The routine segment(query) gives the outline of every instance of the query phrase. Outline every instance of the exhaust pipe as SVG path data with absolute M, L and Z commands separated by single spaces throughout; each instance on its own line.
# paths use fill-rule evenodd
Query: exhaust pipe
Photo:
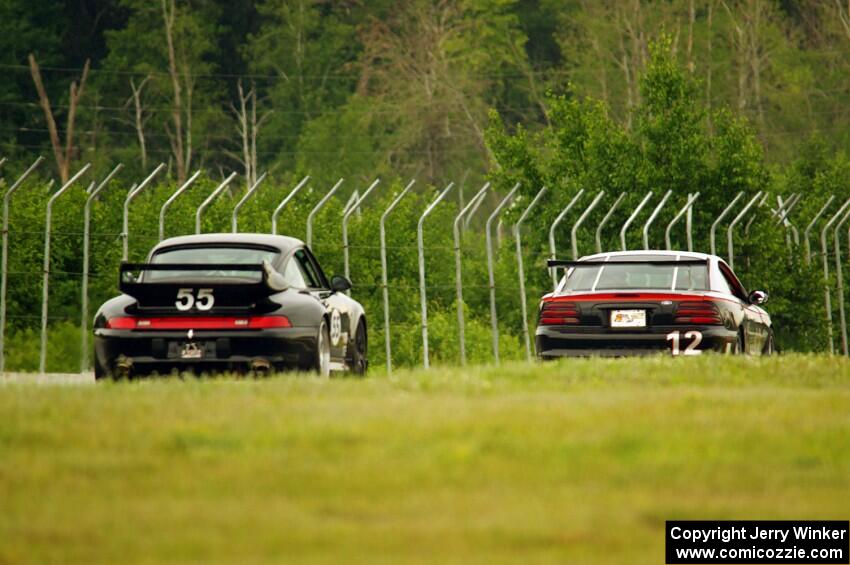
M 133 366 L 133 361 L 125 356 L 121 355 L 116 362 L 115 370 L 117 378 L 126 379 L 130 379 L 132 374 Z
M 256 359 L 250 362 L 250 369 L 255 375 L 264 377 L 270 375 L 271 371 L 271 363 L 266 359 Z

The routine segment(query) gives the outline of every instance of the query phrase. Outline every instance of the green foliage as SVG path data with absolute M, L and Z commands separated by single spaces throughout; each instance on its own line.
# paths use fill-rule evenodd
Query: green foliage
M 495 113 L 487 136 L 499 167 L 491 173 L 501 187 L 521 180 L 528 196 L 540 186 L 553 188 L 555 204 L 542 214 L 547 220 L 529 226 L 528 244 L 538 251 L 541 265 L 551 219 L 581 187 L 591 194 L 605 190 L 603 205 L 595 209 L 588 222 L 600 220 L 618 193 L 630 193 L 611 220 L 611 226 L 620 226 L 645 192 L 652 191 L 655 195 L 633 225 L 629 247 L 642 248 L 638 229 L 649 217 L 662 194 L 671 191 L 672 197 L 650 231 L 650 248 L 663 248 L 665 226 L 691 193 L 699 192 L 695 215 L 695 251 L 709 251 L 708 227 L 740 190 L 748 195 L 746 201 L 757 192 L 769 189 L 772 181 L 751 125 L 724 109 L 705 109 L 695 80 L 676 63 L 669 38 L 653 45 L 646 72 L 640 77 L 641 103 L 635 109 L 635 126 L 631 129 L 610 119 L 602 102 L 571 96 L 549 96 L 551 125 L 531 136 L 521 125 L 509 134 Z M 767 211 L 772 202 L 756 209 L 754 222 L 740 238 L 744 225 L 739 226 L 735 263 L 745 285 L 763 287 L 778 298 L 769 305 L 779 330 L 777 337 L 781 347 L 809 350 L 825 347 L 820 270 L 805 265 L 801 247 L 786 245 L 784 230 Z M 843 193 L 836 184 L 847 178 L 846 159 L 829 161 L 821 157 L 817 164 L 797 163 L 794 183 L 803 175 L 827 185 L 814 193 Z M 581 255 L 591 252 L 593 230 L 584 230 L 578 244 Z M 681 224 L 672 238 L 674 250 L 686 248 Z M 611 228 L 604 249 L 620 248 Z M 572 222 L 590 201 L 586 196 L 571 216 Z M 542 286 L 546 276 L 543 269 L 535 268 L 536 282 Z M 719 252 L 725 256 L 721 231 Z M 787 264 L 788 269 L 776 269 L 778 264 Z M 806 320 L 806 328 L 800 328 L 800 320 Z
M 708 225 L 738 192 L 772 191 L 743 239 L 745 224 L 736 233 L 736 266 L 748 284 L 774 288 L 771 310 L 786 329 L 797 327 L 799 319 L 823 320 L 820 271 L 799 258 L 808 244 L 818 253 L 820 223 L 806 239 L 802 231 L 829 195 L 837 197 L 831 212 L 850 194 L 850 130 L 845 100 L 850 44 L 846 40 L 847 10 L 837 2 L 651 1 L 505 0 L 429 2 L 270 0 L 243 3 L 190 0 L 175 1 L 174 38 L 181 106 L 178 111 L 169 60 L 162 0 L 103 0 L 57 7 L 13 0 L 0 4 L 0 58 L 8 77 L 0 88 L 0 139 L 7 182 L 39 154 L 51 155 L 46 126 L 25 60 L 31 50 L 38 58 L 63 145 L 70 85 L 87 57 L 93 66 L 79 109 L 71 153 L 74 168 L 90 161 L 100 178 L 119 160 L 126 166 L 120 178 L 93 207 L 91 303 L 95 305 L 114 291 L 114 273 L 120 257 L 120 207 L 130 179 L 142 179 L 158 162 L 168 163 L 170 176 L 180 176 L 177 154 L 207 174 L 168 212 L 167 235 L 194 231 L 194 208 L 232 168 L 244 171 L 238 87 L 255 94 L 248 102 L 248 119 L 255 119 L 257 168 L 274 173 L 240 215 L 240 230 L 268 232 L 272 209 L 303 175 L 312 175 L 311 187 L 294 200 L 281 217 L 281 232 L 303 235 L 308 211 L 340 176 L 347 188 L 317 218 L 315 248 L 332 270 L 341 271 L 340 213 L 347 196 L 380 175 L 386 183 L 351 221 L 352 276 L 371 312 L 381 312 L 377 223 L 391 192 L 387 179 L 417 177 L 421 184 L 476 184 L 488 174 L 500 196 L 520 181 L 520 197 L 506 209 L 504 226 L 511 226 L 542 185 L 550 190 L 524 232 L 530 318 L 539 295 L 551 287 L 543 262 L 549 254 L 548 225 L 581 188 L 587 192 L 554 234 L 559 255 L 569 256 L 570 226 L 598 191 L 607 193 L 577 235 L 578 255 L 595 251 L 594 228 L 618 194 L 627 193 L 601 237 L 604 249 L 619 248 L 618 228 L 648 190 L 654 195 L 627 234 L 629 248 L 642 246 L 640 228 L 666 191 L 673 194 L 649 234 L 652 247 L 661 245 L 669 216 L 697 191 L 695 249 L 708 250 Z M 32 328 L 39 315 L 42 209 L 50 192 L 40 179 L 14 197 L 9 305 L 11 330 Z M 393 314 L 402 365 L 418 361 L 418 269 L 415 247 L 415 223 L 434 191 L 421 189 L 390 217 L 391 269 L 394 279 Z M 56 322 L 78 323 L 82 194 L 77 190 L 56 205 L 50 311 Z M 450 224 L 457 206 L 445 204 L 427 222 L 429 301 L 435 341 L 450 330 L 454 301 Z M 495 264 L 500 325 L 508 356 L 523 354 L 516 266 L 510 230 L 504 228 Z M 490 310 L 481 213 L 464 239 L 465 303 L 472 327 L 487 325 Z M 158 208 L 176 186 L 171 179 L 149 189 L 133 204 L 130 220 L 130 259 L 141 260 L 157 239 Z M 791 249 L 769 219 L 776 194 L 805 193 L 792 219 L 802 241 Z M 242 190 L 234 186 L 206 211 L 203 231 L 229 230 L 229 211 Z M 827 346 L 823 326 L 814 322 L 814 329 L 781 336 L 781 345 L 807 350 Z M 373 361 L 383 355 L 379 318 L 374 317 Z M 448 361 L 457 354 L 441 341 L 434 360 Z M 684 222 L 672 234 L 673 247 L 685 247 Z M 175 114 L 181 116 L 183 151 L 177 151 Z M 131 94 L 139 88 L 140 121 Z M 482 209 L 492 209 L 499 199 L 491 194 Z M 725 252 L 726 238 L 721 228 L 717 245 Z

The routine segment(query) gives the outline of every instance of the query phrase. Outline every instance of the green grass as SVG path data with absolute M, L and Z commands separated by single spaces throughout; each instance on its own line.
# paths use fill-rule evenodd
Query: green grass
M 0 562 L 280 562 L 543 562 L 662 563 L 665 519 L 847 519 L 850 508 L 850 363 L 840 358 L 789 356 L 769 359 L 721 358 L 568 361 L 558 364 L 402 372 L 360 380 L 286 376 L 264 380 L 158 380 L 90 386 L 0 385 Z

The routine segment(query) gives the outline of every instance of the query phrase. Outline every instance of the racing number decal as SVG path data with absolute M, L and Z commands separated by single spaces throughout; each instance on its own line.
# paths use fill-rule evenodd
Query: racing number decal
M 333 345 L 336 346 L 339 344 L 341 336 L 342 329 L 341 318 L 340 314 L 338 310 L 334 309 L 331 313 L 330 334 L 330 338 Z
M 178 290 L 175 306 L 179 311 L 187 311 L 195 307 L 201 311 L 208 311 L 213 307 L 214 301 L 213 290 L 209 288 L 199 289 L 196 297 L 193 293 L 193 289 L 189 288 L 182 288 Z
M 214 297 L 211 289 L 207 288 L 205 289 L 199 289 L 197 296 L 196 302 L 196 306 L 198 310 L 205 311 L 209 310 L 213 307 L 214 303 Z
M 702 341 L 702 336 L 701 332 L 695 330 L 686 332 L 684 335 L 684 340 L 692 340 L 683 351 L 680 351 L 680 333 L 678 330 L 670 333 L 666 336 L 667 341 L 672 341 L 672 355 L 675 356 L 682 354 L 687 356 L 700 355 L 702 351 L 696 349 Z

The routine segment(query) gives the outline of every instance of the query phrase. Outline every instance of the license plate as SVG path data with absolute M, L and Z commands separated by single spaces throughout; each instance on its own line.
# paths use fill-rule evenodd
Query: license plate
M 191 342 L 183 345 L 181 352 L 181 358 L 186 359 L 197 359 L 202 358 L 203 354 L 203 350 L 197 343 Z
M 611 313 L 610 323 L 612 328 L 629 328 L 646 327 L 646 310 L 613 310 Z

